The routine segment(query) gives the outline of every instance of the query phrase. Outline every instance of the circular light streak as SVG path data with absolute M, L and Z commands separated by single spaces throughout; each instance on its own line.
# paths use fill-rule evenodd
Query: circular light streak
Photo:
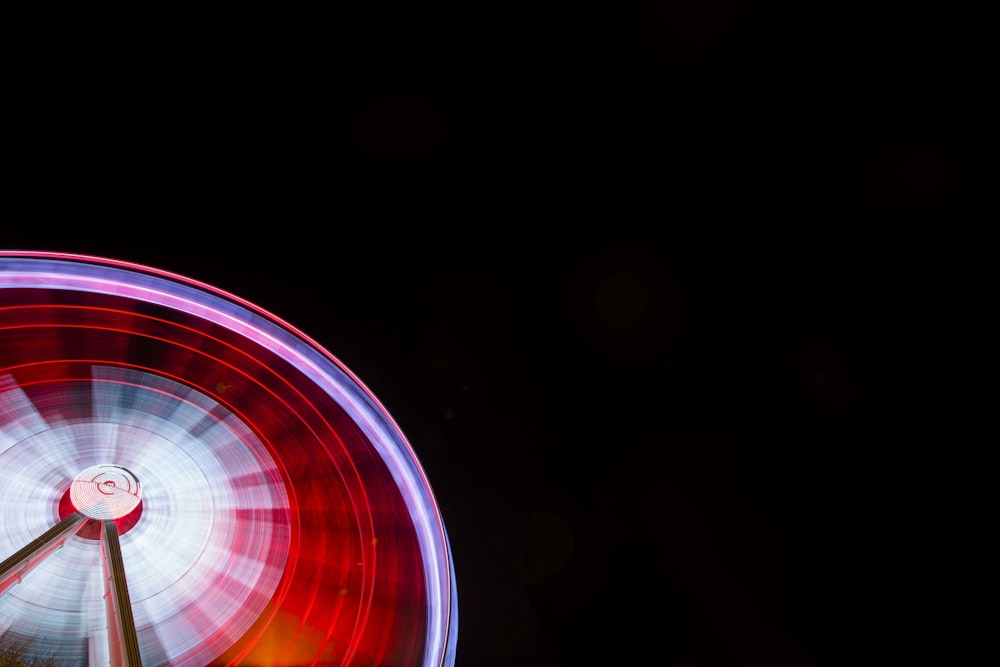
M 107 660 L 108 623 L 95 522 L 115 521 L 143 665 L 334 665 L 367 664 L 434 667 L 453 666 L 457 632 L 457 596 L 449 540 L 431 488 L 408 441 L 381 403 L 347 367 L 301 331 L 244 299 L 180 275 L 108 258 L 28 251 L 0 251 L 0 559 L 7 559 L 75 510 L 88 520 L 86 525 L 0 594 L 0 632 L 32 642 L 39 654 L 55 654 L 67 665 Z

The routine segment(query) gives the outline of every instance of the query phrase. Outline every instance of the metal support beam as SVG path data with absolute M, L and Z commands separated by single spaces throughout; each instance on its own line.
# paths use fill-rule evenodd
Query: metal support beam
M 116 523 L 112 520 L 102 521 L 101 539 L 103 572 L 105 581 L 105 598 L 108 623 L 110 660 L 111 667 L 141 667 L 141 660 L 132 610 L 127 585 Z
M 0 594 L 4 593 L 8 588 L 20 583 L 24 575 L 44 560 L 50 554 L 63 546 L 68 539 L 79 529 L 85 518 L 81 513 L 72 513 L 41 535 L 30 542 L 17 552 L 0 563 Z

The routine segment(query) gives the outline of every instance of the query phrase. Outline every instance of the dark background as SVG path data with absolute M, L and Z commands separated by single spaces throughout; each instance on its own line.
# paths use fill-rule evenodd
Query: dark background
M 4 208 L 0 245 L 9 249 L 71 250 L 141 262 L 200 279 L 251 300 L 308 333 L 358 374 L 399 422 L 428 472 L 453 542 L 460 602 L 458 667 L 561 665 L 814 665 L 952 655 L 960 648 L 940 620 L 957 609 L 934 603 L 958 585 L 936 583 L 937 552 L 960 532 L 952 520 L 955 441 L 945 399 L 928 400 L 925 387 L 955 371 L 963 354 L 955 286 L 978 275 L 977 220 L 979 85 L 970 84 L 977 45 L 965 23 L 911 6 L 826 9 L 724 0 L 605 4 L 380 4 L 326 15 L 288 12 L 35 17 L 9 23 L 6 98 Z

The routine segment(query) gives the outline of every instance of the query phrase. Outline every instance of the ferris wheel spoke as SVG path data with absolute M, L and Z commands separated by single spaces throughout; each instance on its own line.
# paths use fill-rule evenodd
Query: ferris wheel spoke
M 51 554 L 62 546 L 80 527 L 85 518 L 81 513 L 72 513 L 38 537 L 31 541 L 0 564 L 0 595 L 9 588 L 21 582 L 23 576 L 43 561 Z
M 122 557 L 117 526 L 113 520 L 106 520 L 102 522 L 101 537 L 101 548 L 105 593 L 106 609 L 108 620 L 110 662 L 112 667 L 142 667 L 137 636 Z

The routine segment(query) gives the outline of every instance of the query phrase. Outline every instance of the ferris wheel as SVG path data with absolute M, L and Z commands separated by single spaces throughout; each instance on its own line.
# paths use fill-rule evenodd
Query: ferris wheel
M 380 665 L 404 667 L 452 667 L 457 640 L 458 610 L 451 546 L 432 489 L 408 440 L 379 400 L 343 363 L 300 330 L 245 299 L 182 275 L 110 258 L 35 251 L 0 251 L 0 636 L 67 666 L 185 666 Z

